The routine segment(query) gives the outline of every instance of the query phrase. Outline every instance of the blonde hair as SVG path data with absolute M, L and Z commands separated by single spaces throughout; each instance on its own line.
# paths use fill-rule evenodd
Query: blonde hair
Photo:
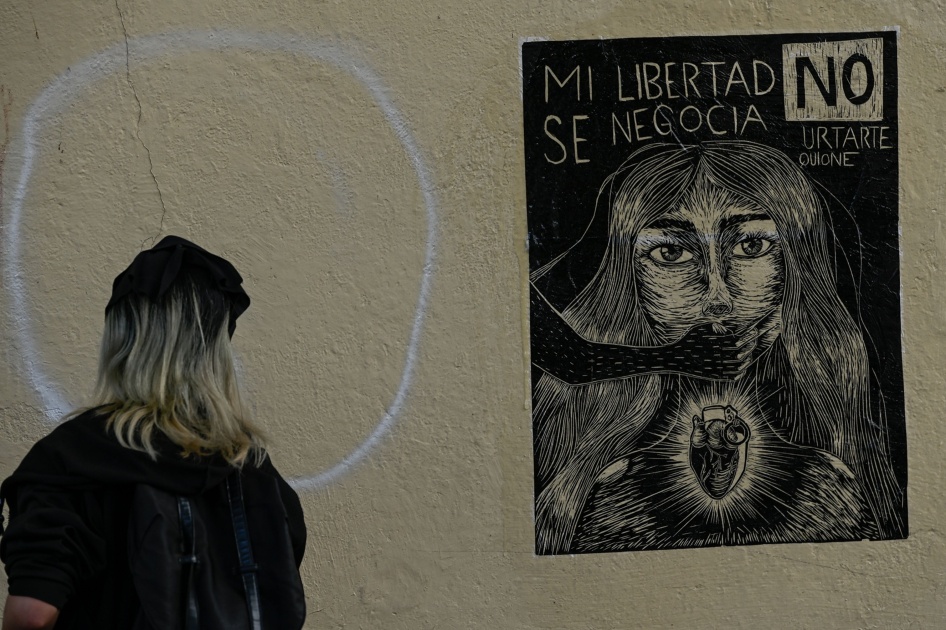
M 100 412 L 108 415 L 107 425 L 122 446 L 146 452 L 156 460 L 155 429 L 183 449 L 182 456 L 219 454 L 232 465 L 240 467 L 250 458 L 258 466 L 265 457 L 265 437 L 250 418 L 241 400 L 227 325 L 229 314 L 228 304 L 222 294 L 204 287 L 192 278 L 185 277 L 178 280 L 165 297 L 155 302 L 133 295 L 108 310 L 101 346 L 95 400 Z

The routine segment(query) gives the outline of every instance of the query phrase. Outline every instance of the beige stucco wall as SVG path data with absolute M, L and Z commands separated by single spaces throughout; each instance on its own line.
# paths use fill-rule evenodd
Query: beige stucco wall
M 44 413 L 56 391 L 71 403 L 81 403 L 92 382 L 101 317 L 112 279 L 148 238 L 171 233 L 187 236 L 236 261 L 254 301 L 235 336 L 251 401 L 272 434 L 273 459 L 287 476 L 301 477 L 324 471 L 346 457 L 384 421 L 390 429 L 364 459 L 320 489 L 302 492 L 310 535 L 304 569 L 310 612 L 307 628 L 937 628 L 946 625 L 946 506 L 943 421 L 946 323 L 944 146 L 946 16 L 942 2 L 718 2 L 500 2 L 343 2 L 332 0 L 257 3 L 229 0 L 190 2 L 3 0 L 0 4 L 0 81 L 9 127 L 0 247 L 18 243 L 26 307 L 13 300 L 8 274 L 0 282 L 0 478 L 9 474 L 32 442 L 49 430 Z M 518 49 L 522 37 L 578 38 L 862 30 L 899 25 L 904 340 L 909 446 L 910 539 L 901 542 L 774 546 L 541 558 L 533 555 L 532 476 L 525 289 L 525 205 Z M 56 78 L 81 88 L 35 128 L 38 147 L 15 235 L 10 210 L 24 159 L 20 138 L 29 106 Z M 214 29 L 244 32 L 243 50 L 205 51 Z M 35 387 L 23 366 L 24 354 L 48 376 L 48 385 Z M 118 45 L 96 65 L 81 62 Z M 163 34 L 145 51 L 139 38 Z M 429 235 L 435 244 L 431 265 L 426 258 Z

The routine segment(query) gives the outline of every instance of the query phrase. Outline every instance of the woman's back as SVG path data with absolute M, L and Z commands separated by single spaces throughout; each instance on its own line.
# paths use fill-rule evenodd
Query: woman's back
M 154 461 L 147 454 L 120 446 L 106 428 L 106 418 L 91 411 L 65 422 L 35 445 L 11 477 L 3 483 L 2 494 L 10 503 L 11 522 L 0 542 L 0 553 L 8 571 L 10 595 L 35 597 L 61 609 L 57 628 L 131 628 L 139 607 L 129 565 L 128 552 L 129 516 L 136 487 L 140 484 L 153 486 L 172 494 L 192 497 L 218 489 L 234 469 L 218 456 L 181 458 L 173 444 L 162 438 L 157 439 L 158 459 Z M 268 526 L 262 516 L 284 513 L 296 569 L 302 561 L 306 536 L 302 509 L 298 497 L 266 458 L 260 467 L 245 465 L 241 472 L 254 551 L 263 570 L 274 556 L 276 535 L 259 535 Z M 271 491 L 274 482 L 280 490 L 275 497 Z M 230 530 L 219 534 L 232 537 Z M 235 546 L 232 557 L 236 564 Z

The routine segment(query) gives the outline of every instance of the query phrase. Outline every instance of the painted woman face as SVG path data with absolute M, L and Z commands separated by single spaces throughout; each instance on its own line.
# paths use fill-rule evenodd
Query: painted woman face
M 709 186 L 699 186 L 676 208 L 642 228 L 635 246 L 635 267 L 640 305 L 661 342 L 668 343 L 678 339 L 693 326 L 710 323 L 725 327 L 728 332 L 740 334 L 757 325 L 765 332 L 779 323 L 783 284 L 783 266 L 780 239 L 774 222 L 764 209 L 755 206 L 724 190 Z

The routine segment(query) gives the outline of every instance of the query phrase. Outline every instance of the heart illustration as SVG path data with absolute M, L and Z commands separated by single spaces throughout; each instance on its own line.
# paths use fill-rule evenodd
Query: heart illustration
M 744 473 L 748 451 L 748 440 L 751 434 L 749 427 L 732 406 L 717 406 L 704 407 L 701 416 L 693 415 L 692 420 L 693 425 L 690 438 L 689 459 L 690 465 L 702 489 L 713 499 L 721 499 L 733 489 Z

